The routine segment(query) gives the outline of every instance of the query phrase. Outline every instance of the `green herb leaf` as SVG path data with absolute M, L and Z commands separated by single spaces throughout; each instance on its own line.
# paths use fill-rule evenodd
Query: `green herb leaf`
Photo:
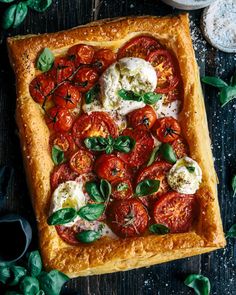
M 17 6 L 17 4 L 15 4 L 10 6 L 4 11 L 2 19 L 2 28 L 4 29 L 8 29 L 13 26 L 15 18 L 15 14 Z
M 224 106 L 233 99 L 236 98 L 236 87 L 234 86 L 227 86 L 229 87 L 225 87 L 221 89 L 220 96 L 220 100 L 222 108 Z
M 8 266 L 2 266 L 4 267 L 0 267 L 0 282 L 3 282 L 1 283 L 6 284 L 7 281 L 10 277 L 11 276 L 10 271 L 10 267 Z
M 203 276 L 204 275 L 195 274 L 191 274 L 185 279 L 184 284 L 191 288 L 193 288 L 195 292 L 195 294 L 200 295 L 209 295 L 210 293 L 211 285 L 210 287 L 210 282 L 208 278 Z
M 221 88 L 226 87 L 229 85 L 221 79 L 217 77 L 209 76 L 204 76 L 206 77 L 202 77 L 201 81 L 202 79 L 202 83 L 203 82 L 206 84 L 216 87 Z
M 104 202 L 104 200 L 101 191 L 100 193 L 100 188 L 98 184 L 98 183 L 91 181 L 87 182 L 86 181 L 85 188 L 85 189 L 89 196 L 93 201 L 100 202 Z
M 14 0 L 0 0 L 0 4 L 1 2 L 4 3 L 10 3 L 16 1 Z
M 82 218 L 89 221 L 93 221 L 98 219 L 103 213 L 105 209 L 105 208 L 104 204 L 89 204 L 85 206 L 84 206 L 78 211 L 78 215 Z
M 48 273 L 42 271 L 38 278 L 39 280 L 41 289 L 48 295 L 56 295 L 60 294 L 61 289 L 65 283 L 69 280 L 68 276 L 56 270 L 53 270 Z
M 176 163 L 177 159 L 176 155 L 171 145 L 167 143 L 163 143 L 160 147 L 159 152 L 160 150 L 160 153 L 164 159 L 168 162 L 172 164 Z
M 137 184 L 135 192 L 137 196 L 145 196 L 150 195 L 158 191 L 160 183 L 160 181 L 158 180 L 148 179 L 146 179 L 142 181 Z
M 52 148 L 52 159 L 54 163 L 54 164 L 58 165 L 64 162 L 65 160 L 64 152 L 63 152 L 61 148 L 56 145 L 55 144 Z
M 121 183 L 118 184 L 116 188 L 117 191 L 123 191 L 128 189 L 129 187 L 130 186 L 126 183 L 121 182 Z
M 12 26 L 12 28 L 15 28 L 21 24 L 24 20 L 28 12 L 28 8 L 26 4 L 23 2 L 19 2 L 17 5 L 15 12 L 14 22 Z
M 195 167 L 193 166 L 186 166 L 187 169 L 190 173 L 194 173 L 195 169 Z
M 234 74 L 231 78 L 230 81 L 230 86 L 236 86 L 236 70 Z
M 231 185 L 234 192 L 233 195 L 233 199 L 235 197 L 236 193 L 236 176 L 235 174 L 232 178 Z
M 118 94 L 122 99 L 127 100 L 137 101 L 141 102 L 142 101 L 142 97 L 141 95 L 134 92 L 130 90 L 128 90 L 122 89 L 118 91 Z
M 80 232 L 80 233 L 76 235 L 76 238 L 81 242 L 85 243 L 89 243 L 93 242 L 97 240 L 101 237 L 101 233 L 96 231 L 90 230 L 85 230 L 87 231 Z
M 149 160 L 147 164 L 147 167 L 151 165 L 157 158 L 159 153 L 159 150 L 160 146 L 156 146 L 153 150 L 150 156 Z
M 10 286 L 14 286 L 18 284 L 21 278 L 25 276 L 27 272 L 27 271 L 24 267 L 12 265 L 10 268 L 10 270 L 13 275 L 13 277 L 9 283 Z
M 84 143 L 87 148 L 93 151 L 105 151 L 107 147 L 108 143 L 107 139 L 102 137 L 87 137 L 86 139 L 85 137 Z
M 35 295 L 40 290 L 39 283 L 38 279 L 34 277 L 28 276 L 26 276 L 21 280 L 20 285 L 20 290 L 24 293 L 22 294 L 31 295 Z
M 162 95 L 160 94 L 158 94 L 154 92 L 151 92 L 143 94 L 142 98 L 144 103 L 149 105 L 153 105 L 154 104 L 162 98 Z
M 44 291 L 43 290 L 39 290 L 39 292 L 35 295 L 46 295 Z
M 226 234 L 227 239 L 228 237 L 231 238 L 236 238 L 236 224 L 233 224 L 230 228 Z
M 28 267 L 27 267 L 29 272 L 31 276 L 36 277 L 41 273 L 42 269 L 42 262 L 41 257 L 39 253 L 39 251 L 34 251 L 30 253 L 28 259 Z
M 134 139 L 129 136 L 120 136 L 116 138 L 114 144 L 114 149 L 121 152 L 127 153 L 131 152 L 134 148 L 136 143 Z
M 100 88 L 99 84 L 97 84 L 91 88 L 87 93 L 86 91 L 85 98 L 85 103 L 88 104 L 92 103 L 96 98 L 100 90 Z
M 38 12 L 43 12 L 52 4 L 52 0 L 27 0 L 26 3 L 28 6 L 29 7 L 34 10 Z
M 107 180 L 103 179 L 102 179 L 100 183 L 100 191 L 103 196 L 104 200 L 108 200 L 111 194 L 111 185 Z
M 170 229 L 164 225 L 162 224 L 152 224 L 149 228 L 149 230 L 150 232 L 158 235 L 162 235 L 166 234 L 170 232 Z
M 45 72 L 51 69 L 52 66 L 54 62 L 54 55 L 50 49 L 48 48 L 44 48 L 44 49 L 39 56 L 37 60 L 36 66 L 40 71 Z
M 55 212 L 49 217 L 47 222 L 48 222 L 49 225 L 62 225 L 68 223 L 72 221 L 76 218 L 77 214 L 77 211 L 73 208 L 64 208 Z

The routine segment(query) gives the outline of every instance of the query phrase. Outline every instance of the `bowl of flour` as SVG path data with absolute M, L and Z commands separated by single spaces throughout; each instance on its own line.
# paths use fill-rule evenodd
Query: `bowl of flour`
M 165 3 L 179 9 L 188 10 L 193 10 L 203 8 L 207 6 L 208 6 L 216 0 L 161 0 Z

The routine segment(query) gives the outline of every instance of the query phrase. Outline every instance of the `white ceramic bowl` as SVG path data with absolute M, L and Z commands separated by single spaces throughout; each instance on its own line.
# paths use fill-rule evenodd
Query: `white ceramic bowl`
M 208 6 L 213 2 L 216 0 L 181 0 L 161 0 L 165 3 L 179 9 L 188 10 L 194 10 L 202 8 Z

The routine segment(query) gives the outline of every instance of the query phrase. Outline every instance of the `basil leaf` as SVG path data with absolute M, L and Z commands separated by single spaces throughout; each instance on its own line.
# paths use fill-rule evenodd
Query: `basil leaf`
M 97 84 L 91 88 L 87 93 L 86 91 L 85 98 L 85 102 L 86 104 L 90 104 L 94 101 L 98 94 L 100 90 L 100 88 L 99 84 Z
M 61 148 L 56 145 L 55 144 L 52 148 L 52 159 L 54 163 L 54 164 L 58 165 L 64 162 L 65 160 L 64 152 L 63 152 Z
M 26 4 L 23 2 L 19 2 L 17 5 L 15 12 L 14 22 L 12 26 L 12 28 L 15 28 L 21 24 L 24 20 L 28 12 L 28 8 Z
M 151 165 L 157 158 L 159 153 L 159 150 L 160 146 L 156 146 L 153 150 L 150 156 L 149 160 L 147 164 L 147 167 Z
M 116 188 L 117 191 L 123 191 L 128 189 L 129 187 L 130 186 L 126 183 L 121 182 L 121 183 L 118 184 Z
M 83 231 L 77 234 L 76 237 L 79 241 L 85 243 L 89 243 L 93 242 L 97 240 L 101 237 L 101 233 L 96 231 L 90 230 L 85 230 L 87 231 Z
M 104 200 L 100 191 L 99 185 L 95 182 L 91 181 L 90 182 L 86 182 L 85 187 L 85 189 L 89 196 L 93 201 L 100 202 L 104 202 Z
M 47 222 L 48 222 L 49 225 L 62 225 L 68 223 L 72 221 L 76 218 L 77 214 L 77 211 L 73 208 L 64 208 L 55 212 L 49 217 Z
M 44 49 L 39 56 L 37 60 L 36 66 L 40 71 L 45 72 L 51 69 L 52 66 L 54 62 L 54 55 L 50 49 L 48 48 L 44 48 Z
M 78 215 L 83 219 L 87 220 L 88 221 L 93 221 L 98 219 L 103 213 L 105 208 L 104 204 L 89 204 L 85 206 L 84 206 L 78 211 Z
M 210 282 L 208 278 L 203 276 L 204 275 L 195 274 L 191 274 L 185 279 L 184 284 L 191 288 L 193 288 L 195 292 L 195 294 L 200 295 L 209 295 L 210 293 L 211 285 L 210 287 Z
M 14 171 L 12 170 L 14 169 L 8 166 L 1 166 L 0 169 L 0 199 L 5 197 L 7 195 L 7 191 L 12 179 Z
M 201 78 L 202 82 L 204 82 L 206 84 L 216 87 L 220 88 L 225 87 L 226 87 L 229 85 L 221 79 L 217 77 L 210 76 L 206 76 Z
M 84 143 L 87 148 L 93 151 L 105 151 L 107 146 L 107 140 L 105 138 L 99 137 L 87 137 L 86 139 L 85 137 Z
M 195 167 L 193 166 L 186 166 L 187 170 L 191 173 L 193 173 L 195 171 Z
M 235 224 L 233 225 L 232 225 L 226 234 L 227 239 L 228 237 L 231 238 L 236 238 L 236 224 Z
M 27 0 L 26 3 L 28 6 L 29 7 L 34 10 L 38 12 L 43 12 L 52 4 L 52 0 Z
M 138 101 L 142 101 L 142 96 L 130 90 L 129 90 L 122 89 L 118 91 L 118 94 L 122 99 L 127 100 Z
M 158 235 L 162 235 L 166 234 L 170 232 L 170 229 L 164 225 L 162 224 L 152 224 L 149 228 L 149 230 L 150 232 Z
M 35 295 L 46 295 L 44 291 L 43 290 L 39 290 L 39 292 Z
M 29 276 L 26 276 L 21 280 L 20 285 L 20 290 L 24 293 L 22 294 L 30 295 L 34 295 L 38 292 L 40 288 L 39 286 L 39 282 L 37 278 Z
M 7 280 L 9 279 L 11 275 L 10 272 L 10 268 L 7 266 L 2 266 L 4 267 L 0 267 L 0 282 L 3 282 L 1 283 L 6 284 Z
M 4 11 L 2 19 L 2 28 L 4 29 L 8 29 L 13 26 L 15 18 L 15 14 L 17 6 L 17 4 L 15 4 L 10 6 Z
M 220 94 L 220 100 L 222 108 L 224 106 L 233 99 L 236 98 L 236 87 L 228 86 L 229 87 L 222 88 Z
M 0 4 L 1 2 L 4 3 L 10 3 L 16 1 L 14 0 L 0 0 Z
M 114 144 L 114 149 L 121 152 L 128 153 L 132 151 L 135 146 L 136 143 L 134 139 L 129 136 L 120 136 L 116 138 Z
M 230 86 L 236 86 L 236 70 L 235 72 L 231 78 L 230 81 Z
M 146 179 L 138 183 L 135 190 L 136 195 L 141 196 L 145 196 L 150 195 L 158 191 L 160 183 L 160 181 L 158 180 L 148 179 Z
M 143 97 L 143 101 L 145 104 L 152 105 L 154 104 L 162 98 L 162 96 L 163 95 L 152 92 L 149 92 L 144 94 L 143 93 L 142 99 Z
M 235 174 L 232 178 L 231 185 L 234 192 L 233 197 L 234 198 L 236 194 L 236 176 Z
M 48 273 L 42 271 L 38 278 L 39 280 L 41 289 L 48 295 L 56 295 L 60 294 L 61 289 L 65 283 L 69 280 L 69 277 L 57 270 L 53 270 Z
M 12 265 L 10 268 L 11 273 L 13 274 L 13 278 L 9 283 L 10 286 L 14 286 L 18 284 L 21 278 L 25 276 L 27 272 L 27 271 L 24 267 Z
M 177 160 L 176 155 L 171 145 L 167 143 L 163 143 L 160 147 L 159 152 L 160 150 L 160 153 L 164 159 L 168 162 L 172 164 L 176 163 Z
M 106 201 L 110 196 L 111 194 L 111 185 L 107 180 L 103 179 L 102 179 L 100 183 L 100 191 Z
M 41 257 L 39 253 L 39 251 L 34 251 L 30 253 L 28 259 L 28 267 L 27 267 L 29 272 L 31 276 L 36 277 L 41 273 L 42 269 L 42 262 Z

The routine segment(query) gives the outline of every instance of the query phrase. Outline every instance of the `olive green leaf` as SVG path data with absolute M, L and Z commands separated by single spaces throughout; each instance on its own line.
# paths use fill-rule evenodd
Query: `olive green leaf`
M 10 271 L 10 267 L 8 266 L 4 266 L 0 267 L 0 282 L 3 282 L 1 283 L 6 284 L 7 281 L 10 277 L 11 276 Z
M 27 271 L 24 267 L 12 265 L 10 268 L 10 270 L 12 274 L 13 278 L 11 278 L 11 281 L 9 283 L 10 286 L 14 286 L 18 284 L 22 277 L 24 277 L 26 275 Z
M 68 276 L 57 270 L 53 270 L 48 273 L 42 271 L 38 278 L 38 279 L 40 283 L 40 288 L 44 291 L 46 295 L 56 295 L 60 294 L 61 289 L 65 283 L 69 280 Z
M 159 151 L 163 158 L 164 159 L 168 162 L 172 164 L 176 163 L 177 159 L 176 155 L 171 145 L 167 143 L 163 143 L 160 147 Z
M 222 107 L 226 105 L 229 102 L 236 97 L 236 86 L 227 86 L 229 87 L 222 88 L 220 92 L 220 99 L 221 105 Z
M 193 289 L 194 289 L 195 293 L 195 294 L 200 295 L 209 295 L 210 293 L 211 285 L 210 287 L 210 282 L 208 278 L 202 275 L 196 274 L 191 274 L 185 279 L 184 284 Z
M 104 202 L 104 200 L 102 194 L 100 190 L 100 187 L 98 183 L 93 181 L 88 181 L 90 182 L 86 182 L 85 187 L 85 189 L 91 199 L 96 202 Z
M 31 276 L 36 277 L 39 275 L 42 270 L 42 262 L 41 257 L 39 253 L 39 251 L 34 251 L 30 253 L 28 259 L 28 263 L 27 267 L 29 272 Z
M 221 88 L 226 87 L 229 85 L 226 82 L 221 79 L 217 77 L 211 76 L 206 76 L 201 78 L 202 82 L 204 82 L 206 84 L 216 87 Z
M 47 221 L 49 225 L 62 225 L 68 223 L 72 221 L 76 218 L 77 214 L 77 211 L 73 208 L 64 208 L 54 212 L 48 219 L 48 221 Z
M 149 230 L 150 232 L 158 235 L 162 235 L 166 234 L 170 232 L 170 229 L 164 225 L 162 224 L 152 224 L 149 228 Z
M 135 192 L 137 196 L 145 196 L 150 195 L 158 191 L 160 183 L 160 181 L 158 180 L 150 179 L 146 179 L 138 183 L 138 185 L 136 187 Z
M 104 204 L 89 204 L 85 206 L 84 206 L 78 211 L 78 215 L 82 218 L 88 221 L 93 221 L 98 219 L 103 213 L 105 209 L 105 208 Z
M 231 238 L 236 238 L 236 224 L 233 224 L 230 228 L 226 234 L 227 239 L 228 237 Z
M 52 4 L 52 0 L 27 0 L 26 3 L 28 6 L 29 7 L 34 10 L 38 12 L 43 12 Z
M 52 148 L 52 159 L 54 163 L 54 164 L 58 165 L 64 162 L 65 160 L 64 152 L 62 150 L 59 146 L 55 145 Z
M 85 103 L 87 104 L 91 104 L 96 98 L 100 90 L 100 88 L 99 84 L 95 84 L 95 86 L 93 86 L 87 93 L 86 91 L 85 98 Z
M 21 291 L 24 293 L 22 294 L 31 295 L 35 295 L 40 290 L 39 283 L 38 279 L 34 277 L 29 276 L 25 276 L 21 281 L 19 286 Z
M 236 193 L 236 176 L 235 174 L 232 178 L 231 185 L 234 193 L 233 194 L 233 199 L 235 197 Z
M 149 160 L 147 164 L 147 167 L 151 165 L 157 158 L 159 153 L 159 150 L 160 146 L 156 146 L 153 150 L 150 156 Z
M 43 72 L 50 70 L 54 62 L 54 55 L 50 49 L 45 47 L 39 56 L 37 60 L 36 65 L 37 69 L 38 69 Z
M 86 243 L 90 243 L 95 241 L 101 237 L 101 233 L 97 231 L 89 230 L 85 230 L 87 231 L 83 231 L 76 235 L 76 238 L 81 242 Z
M 162 98 L 162 95 L 160 94 L 158 94 L 154 92 L 151 92 L 143 94 L 142 98 L 144 103 L 149 105 L 153 105 L 154 104 Z

